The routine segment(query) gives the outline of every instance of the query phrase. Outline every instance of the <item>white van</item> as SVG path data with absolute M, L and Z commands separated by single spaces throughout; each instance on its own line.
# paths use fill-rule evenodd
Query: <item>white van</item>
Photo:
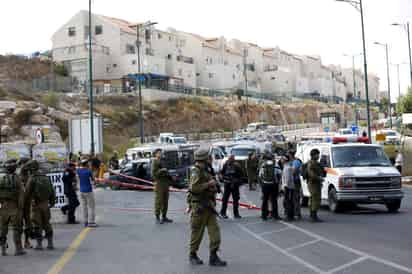
M 389 212 L 396 212 L 400 208 L 403 195 L 401 183 L 401 176 L 397 169 L 392 166 L 390 161 L 380 145 L 359 143 L 309 143 L 298 147 L 296 156 L 305 163 L 310 160 L 310 151 L 316 148 L 321 152 L 320 163 L 326 170 L 326 176 L 323 183 L 321 195 L 323 201 L 327 202 L 331 211 L 338 212 L 344 209 L 349 204 L 385 204 Z M 302 204 L 307 204 L 310 194 L 307 186 L 307 182 L 302 178 L 303 199 Z

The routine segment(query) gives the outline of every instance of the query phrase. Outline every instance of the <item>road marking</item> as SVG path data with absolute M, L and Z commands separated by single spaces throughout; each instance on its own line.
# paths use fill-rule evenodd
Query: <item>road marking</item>
M 394 268 L 404 271 L 408 273 L 412 273 L 412 269 L 402 265 L 383 259 L 367 253 L 362 251 L 358 250 L 352 248 L 321 236 L 304 229 L 292 224 L 281 221 L 284 224 L 299 231 L 316 239 L 321 240 L 332 245 L 340 248 L 355 254 L 361 257 L 366 257 L 376 262 L 381 263 Z
M 79 235 L 77 237 L 71 244 L 67 250 L 65 252 L 53 266 L 47 273 L 48 274 L 57 274 L 61 272 L 64 267 L 71 259 L 75 254 L 80 245 L 87 235 L 91 230 L 92 229 L 88 227 L 88 228 L 83 229 Z
M 258 234 L 261 236 L 267 235 L 280 232 L 287 230 L 288 230 L 292 229 L 290 227 L 286 227 L 281 229 L 270 231 L 265 232 Z
M 320 239 L 316 239 L 314 240 L 313 240 L 297 245 L 294 246 L 286 249 L 287 251 L 291 251 L 297 249 L 313 244 L 321 241 Z
M 265 222 L 261 221 L 257 221 L 259 222 L 244 223 L 244 225 L 249 225 L 247 226 L 251 225 L 262 224 Z
M 327 273 L 335 273 L 351 266 L 366 260 L 370 258 L 368 256 L 364 256 L 357 259 L 340 266 L 328 271 Z
M 323 271 L 317 267 L 307 262 L 296 256 L 281 248 L 275 244 L 265 239 L 261 236 L 257 234 L 250 230 L 246 227 L 244 225 L 238 224 L 239 227 L 244 231 L 253 237 L 269 246 L 273 249 L 296 261 L 317 273 L 325 273 L 327 272 Z

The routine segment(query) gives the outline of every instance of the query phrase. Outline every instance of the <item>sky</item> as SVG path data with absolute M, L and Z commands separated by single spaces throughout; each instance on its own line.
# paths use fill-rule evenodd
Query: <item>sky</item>
M 94 13 L 120 18 L 133 22 L 154 21 L 159 23 L 157 27 L 165 30 L 170 27 L 180 30 L 199 34 L 206 37 L 215 37 L 224 36 L 228 39 L 234 38 L 255 43 L 263 47 L 279 47 L 292 53 L 298 54 L 319 55 L 325 65 L 332 64 L 352 67 L 352 59 L 343 55 L 357 54 L 362 52 L 360 13 L 347 3 L 337 2 L 333 0 L 191 0 L 153 0 L 147 1 L 119 0 L 115 1 L 103 0 L 92 0 L 92 9 Z M 80 10 L 88 10 L 88 0 L 40 0 L 36 1 L 18 0 L 2 0 L 0 12 L 0 54 L 12 53 L 27 54 L 52 48 L 50 36 Z M 387 90 L 386 63 L 384 48 L 374 45 L 375 41 L 389 44 L 390 48 L 389 55 L 391 64 L 405 63 L 409 62 L 406 30 L 390 25 L 395 22 L 404 23 L 408 21 L 412 22 L 412 0 L 363 0 L 364 6 L 366 39 L 367 43 L 368 72 L 377 74 L 381 79 L 381 90 Z M 405 93 L 410 81 L 408 64 L 400 65 L 400 80 L 401 92 Z M 391 95 L 395 102 L 398 95 L 398 86 L 396 66 L 390 66 Z M 363 68 L 363 57 L 356 57 L 356 68 Z

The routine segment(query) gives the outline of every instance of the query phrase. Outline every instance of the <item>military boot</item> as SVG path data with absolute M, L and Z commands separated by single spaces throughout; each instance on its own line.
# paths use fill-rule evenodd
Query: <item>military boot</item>
M 41 237 L 40 239 L 36 239 L 36 243 L 37 243 L 34 249 L 37 250 L 43 250 L 42 241 Z
M 13 236 L 13 238 L 16 250 L 15 251 L 15 256 L 19 256 L 24 255 L 27 253 L 23 250 L 21 238 L 21 234 L 15 232 Z
M 3 256 L 7 256 L 7 244 L 5 243 L 1 245 L 1 255 Z
M 226 261 L 222 261 L 217 254 L 217 252 L 215 251 L 213 252 L 211 252 L 209 260 L 209 265 L 212 266 L 224 267 L 227 266 L 227 262 Z
M 47 237 L 48 244 L 47 245 L 47 249 L 52 250 L 54 249 L 53 237 L 52 236 L 48 236 L 50 237 Z
M 189 257 L 189 258 L 191 265 L 202 265 L 203 263 L 203 261 L 198 257 L 196 253 L 191 253 Z
M 311 211 L 310 215 L 312 223 L 313 222 L 323 222 L 322 220 L 318 218 L 317 211 Z

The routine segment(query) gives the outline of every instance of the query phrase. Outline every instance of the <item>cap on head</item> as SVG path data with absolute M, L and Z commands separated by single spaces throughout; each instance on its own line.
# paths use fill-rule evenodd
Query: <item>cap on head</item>
M 209 151 L 206 149 L 199 149 L 195 151 L 194 156 L 195 161 L 207 161 L 209 158 Z

